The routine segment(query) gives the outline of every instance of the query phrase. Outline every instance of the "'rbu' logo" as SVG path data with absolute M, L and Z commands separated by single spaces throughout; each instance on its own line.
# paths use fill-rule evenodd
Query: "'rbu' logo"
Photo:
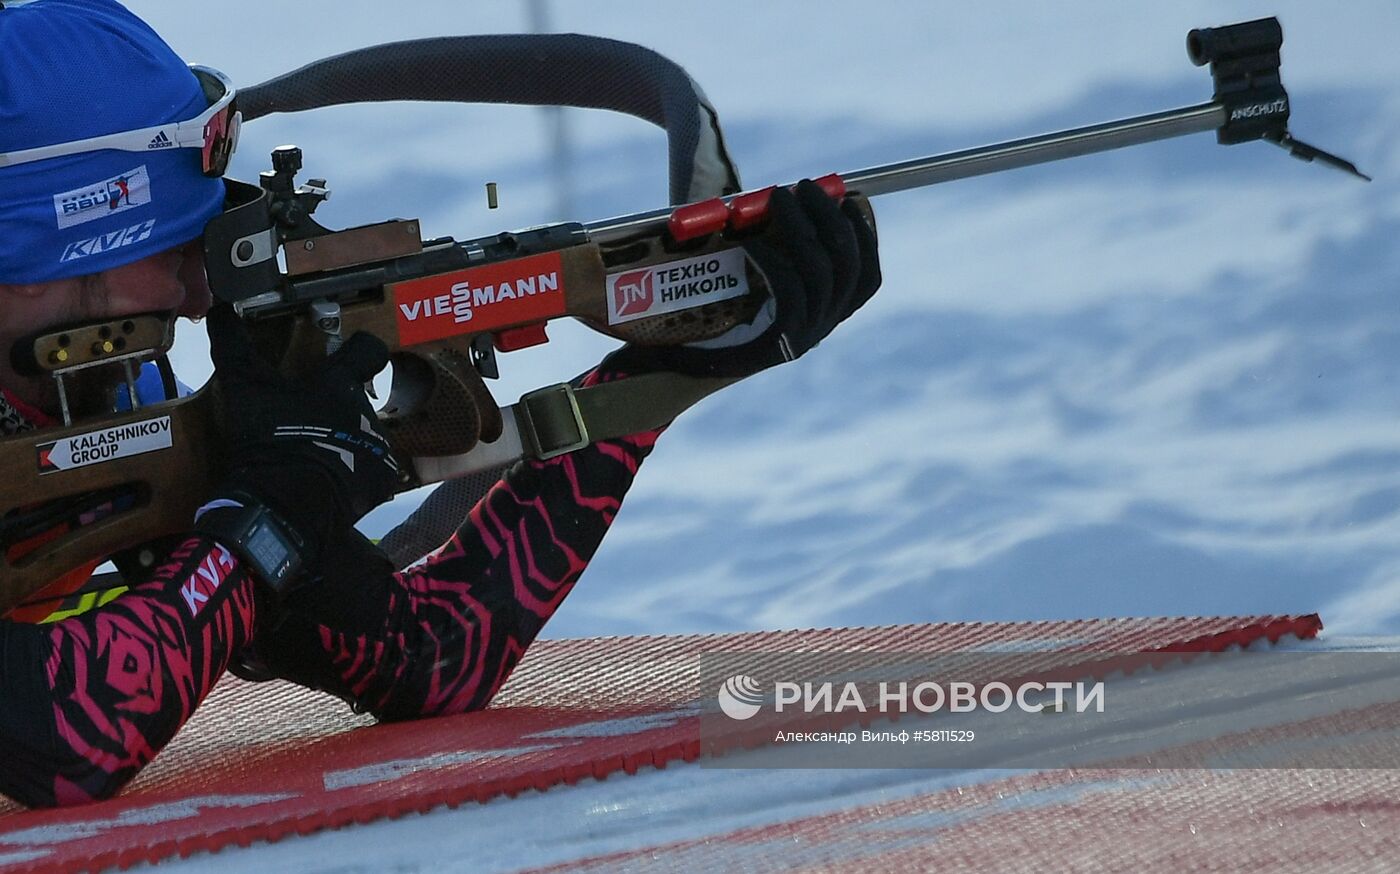
M 150 180 L 146 165 L 141 165 L 117 176 L 54 195 L 53 200 L 58 228 L 65 229 L 151 203 Z
M 616 316 L 625 316 L 649 310 L 653 303 L 653 271 L 649 268 L 623 274 L 617 277 L 614 291 Z

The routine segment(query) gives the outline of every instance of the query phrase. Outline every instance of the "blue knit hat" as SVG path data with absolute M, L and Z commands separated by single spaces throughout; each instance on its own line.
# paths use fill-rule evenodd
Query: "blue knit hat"
M 0 8 L 0 154 L 192 119 L 209 107 L 199 81 L 172 49 L 147 25 L 114 0 L 33 0 Z M 203 175 L 199 151 L 179 148 L 148 152 L 94 151 L 0 168 L 0 284 L 32 283 L 100 272 L 188 242 L 201 234 L 206 223 L 223 209 L 224 183 Z

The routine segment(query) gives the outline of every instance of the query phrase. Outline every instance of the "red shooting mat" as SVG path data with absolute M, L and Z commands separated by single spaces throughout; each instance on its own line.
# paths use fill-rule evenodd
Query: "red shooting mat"
M 1082 656 L 1086 666 L 1113 652 L 1211 651 L 1289 635 L 1310 639 L 1322 626 L 1316 615 L 1296 617 L 1159 618 L 1020 623 L 967 623 L 730 634 L 538 641 L 489 709 L 477 713 L 383 726 L 350 713 L 342 702 L 283 683 L 248 684 L 227 676 L 172 744 L 118 799 L 76 808 L 41 812 L 0 805 L 0 871 L 76 871 L 121 866 L 413 812 L 548 787 L 699 757 L 699 657 L 704 653 L 851 652 L 939 653 L 1035 649 Z M 1052 783 L 1076 777 L 1053 773 L 1039 779 Z

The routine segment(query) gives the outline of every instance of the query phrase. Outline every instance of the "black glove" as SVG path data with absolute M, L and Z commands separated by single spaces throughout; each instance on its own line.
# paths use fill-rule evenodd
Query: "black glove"
M 742 244 L 747 255 L 768 281 L 776 308 L 771 325 L 759 335 L 746 340 L 726 343 L 726 338 L 753 333 L 744 325 L 706 343 L 674 346 L 644 346 L 629 344 L 606 358 L 601 368 L 631 375 L 648 372 L 667 371 L 697 376 L 744 377 L 804 354 L 868 301 L 882 283 L 875 234 L 853 202 L 837 203 L 816 184 L 804 178 L 792 192 L 780 186 L 771 193 L 767 223 L 760 233 Z
M 258 356 L 244 324 L 228 306 L 211 309 L 208 319 L 211 354 L 223 404 L 228 474 L 213 496 L 242 502 L 245 495 L 275 511 L 302 541 L 302 565 L 313 571 L 323 548 L 370 510 L 392 497 L 401 475 L 364 390 L 364 383 L 385 366 L 389 357 L 384 343 L 368 333 L 352 336 L 313 373 L 300 380 L 289 380 Z

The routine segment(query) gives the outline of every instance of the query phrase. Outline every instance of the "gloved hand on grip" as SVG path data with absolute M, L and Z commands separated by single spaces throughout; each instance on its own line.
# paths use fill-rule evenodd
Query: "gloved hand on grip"
M 678 346 L 642 346 L 630 343 L 607 357 L 601 368 L 631 375 L 661 371 L 711 377 L 744 377 L 805 354 L 872 297 L 881 284 L 876 235 L 853 202 L 836 202 L 812 181 L 804 179 L 792 191 L 780 186 L 771 193 L 766 226 L 741 246 L 769 284 L 772 296 L 771 324 L 755 335 L 755 324 L 766 315 L 761 311 L 754 324 L 741 325 L 712 340 Z
M 227 472 L 210 505 L 226 500 L 241 503 L 250 498 L 273 510 L 302 541 L 301 561 L 309 569 L 319 561 L 322 549 L 369 511 L 394 495 L 401 476 L 363 387 L 389 361 L 386 347 L 378 338 L 362 333 L 352 336 L 314 372 L 297 381 L 286 377 L 258 356 L 245 325 L 229 306 L 218 306 L 207 316 L 211 354 L 222 399 Z

